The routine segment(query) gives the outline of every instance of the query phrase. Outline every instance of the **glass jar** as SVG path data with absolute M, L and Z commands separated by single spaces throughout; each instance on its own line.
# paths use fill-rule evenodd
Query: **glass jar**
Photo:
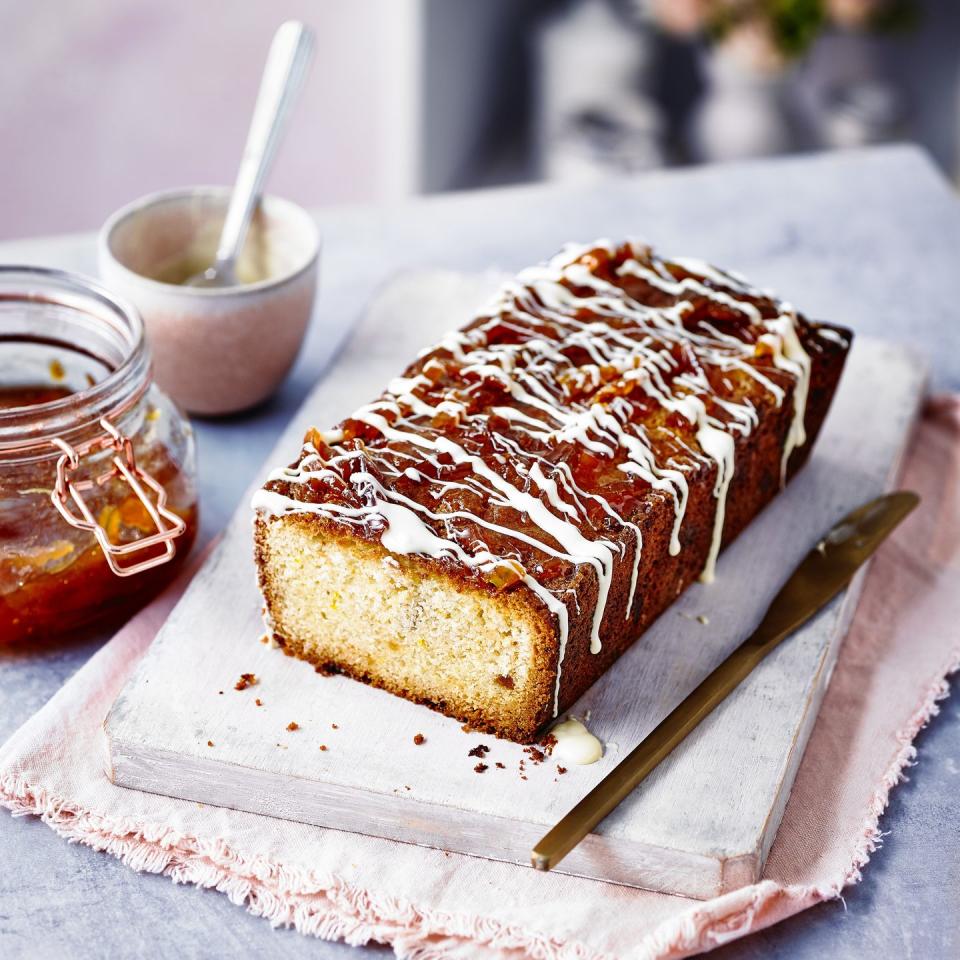
M 44 639 L 127 616 L 165 585 L 188 552 L 198 528 L 194 436 L 185 415 L 154 385 L 142 321 L 134 308 L 112 296 L 95 282 L 60 271 L 26 267 L 0 267 L 0 642 Z

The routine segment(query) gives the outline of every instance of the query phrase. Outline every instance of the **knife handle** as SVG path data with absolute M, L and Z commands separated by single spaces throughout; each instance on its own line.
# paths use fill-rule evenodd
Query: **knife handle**
M 637 747 L 602 780 L 555 826 L 534 847 L 531 854 L 532 865 L 538 870 L 550 870 L 652 772 L 701 721 L 745 679 L 770 648 L 761 646 L 742 644 L 695 688 Z
M 741 683 L 767 654 L 841 591 L 894 528 L 917 506 L 919 499 L 915 493 L 900 490 L 867 502 L 840 520 L 808 554 L 777 594 L 756 630 L 713 671 L 708 675 L 650 734 L 537 843 L 531 852 L 531 864 L 539 870 L 550 870 L 651 773 L 690 732 Z

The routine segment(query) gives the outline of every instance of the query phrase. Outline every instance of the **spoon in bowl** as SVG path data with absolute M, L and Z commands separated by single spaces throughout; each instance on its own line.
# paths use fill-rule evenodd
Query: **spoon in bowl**
M 285 122 L 305 76 L 313 50 L 313 34 L 304 24 L 289 20 L 278 28 L 271 44 L 243 154 L 221 233 L 213 265 L 187 280 L 187 286 L 211 288 L 237 286 L 236 262 L 245 241 L 251 219 L 258 203 L 265 178 L 274 157 Z

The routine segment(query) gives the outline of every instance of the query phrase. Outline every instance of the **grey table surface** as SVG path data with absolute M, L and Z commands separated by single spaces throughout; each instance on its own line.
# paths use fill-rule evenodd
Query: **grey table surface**
M 793 299 L 804 312 L 923 349 L 932 361 L 932 388 L 960 390 L 960 336 L 956 291 L 960 268 L 960 203 L 923 153 L 909 147 L 890 148 L 669 172 L 584 186 L 536 186 L 420 199 L 390 207 L 337 209 L 317 213 L 324 239 L 321 293 L 310 334 L 291 377 L 270 403 L 245 416 L 198 423 L 203 540 L 225 525 L 288 418 L 330 364 L 355 318 L 378 286 L 401 270 L 423 267 L 512 270 L 546 257 L 565 241 L 630 236 L 647 237 L 663 251 L 700 256 L 735 269 Z M 65 843 L 37 819 L 0 816 L 0 956 L 5 958 L 88 957 L 222 957 L 244 952 L 264 957 L 334 957 L 356 948 L 309 939 L 250 916 L 217 893 L 174 885 L 164 877 L 134 873 L 107 855 Z M 882 823 L 887 839 L 843 902 L 826 903 L 715 953 L 726 960 L 759 957 L 939 957 L 960 955 L 960 698 L 952 698 L 918 740 L 918 763 L 895 791 Z M 105 637 L 38 650 L 0 653 L 0 741 L 25 721 L 94 653 Z M 95 237 L 79 235 L 0 244 L 0 262 L 45 264 L 95 274 Z

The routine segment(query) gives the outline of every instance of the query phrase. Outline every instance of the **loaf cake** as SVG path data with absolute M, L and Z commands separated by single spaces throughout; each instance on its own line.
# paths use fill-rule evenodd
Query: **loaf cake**
M 256 559 L 269 634 L 285 652 L 441 711 L 476 729 L 526 743 L 579 697 L 694 579 L 712 580 L 718 551 L 738 534 L 806 460 L 831 401 L 851 342 L 848 330 L 804 320 L 793 307 L 738 276 L 690 259 L 662 259 L 644 244 L 602 242 L 566 249 L 546 264 L 523 271 L 469 324 L 423 352 L 385 392 L 331 430 L 310 429 L 294 464 L 275 471 L 254 498 Z

